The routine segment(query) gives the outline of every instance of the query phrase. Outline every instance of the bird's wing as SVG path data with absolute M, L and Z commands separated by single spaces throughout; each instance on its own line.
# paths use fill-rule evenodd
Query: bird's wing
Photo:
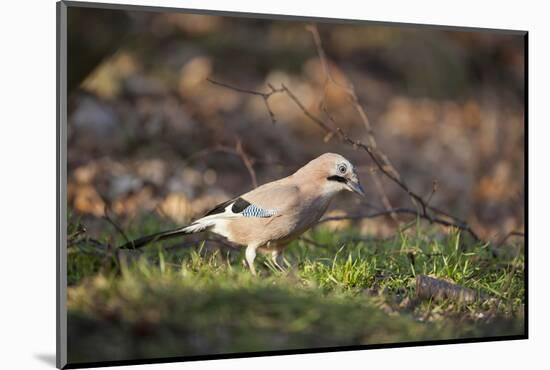
M 204 216 L 183 229 L 187 232 L 198 232 L 218 226 L 225 225 L 227 221 L 238 219 L 266 219 L 283 215 L 289 212 L 297 202 L 299 197 L 297 196 L 298 188 L 287 180 L 284 179 L 265 184 L 239 197 L 227 201 L 218 205 L 210 211 Z M 223 235 L 222 229 L 216 231 Z
M 270 217 L 276 214 L 277 210 L 275 209 L 270 209 L 261 207 L 246 200 L 241 197 L 238 197 L 220 204 L 206 214 L 203 218 L 221 218 L 244 217 L 259 217 L 261 218 Z
M 241 196 L 241 198 L 259 208 L 269 210 L 275 210 L 277 215 L 281 215 L 286 213 L 297 205 L 300 199 L 300 192 L 298 186 L 287 178 L 281 180 L 265 184 Z
M 211 210 L 204 216 L 196 220 L 188 226 L 184 227 L 182 230 L 188 233 L 200 232 L 222 224 L 231 219 L 247 217 L 260 218 L 268 218 L 277 214 L 277 210 L 275 209 L 264 208 L 248 201 L 241 197 L 237 197 L 220 204 Z
M 299 191 L 297 187 L 285 179 L 265 184 L 239 197 L 232 199 L 220 204 L 206 214 L 202 219 L 244 217 L 268 218 L 283 213 L 297 201 L 297 195 Z

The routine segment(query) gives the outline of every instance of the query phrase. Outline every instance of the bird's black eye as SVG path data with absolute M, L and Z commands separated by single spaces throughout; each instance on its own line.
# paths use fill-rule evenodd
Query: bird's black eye
M 340 174 L 345 174 L 347 171 L 347 165 L 342 163 L 338 165 L 337 169 Z

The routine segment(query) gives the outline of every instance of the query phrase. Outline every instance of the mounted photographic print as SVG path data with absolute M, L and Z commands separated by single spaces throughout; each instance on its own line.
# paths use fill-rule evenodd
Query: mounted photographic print
M 58 255 L 57 366 L 63 368 L 133 364 L 503 340 L 527 339 L 526 148 L 527 108 L 527 32 L 270 15 L 63 1 L 58 4 Z

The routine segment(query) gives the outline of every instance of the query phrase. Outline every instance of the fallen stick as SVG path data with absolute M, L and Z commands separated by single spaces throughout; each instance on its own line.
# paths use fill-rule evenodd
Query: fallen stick
M 487 294 L 468 288 L 442 280 L 423 275 L 418 275 L 416 278 L 416 293 L 418 298 L 423 299 L 433 299 L 439 301 L 447 299 L 461 303 L 471 303 L 477 301 L 486 300 L 490 297 Z

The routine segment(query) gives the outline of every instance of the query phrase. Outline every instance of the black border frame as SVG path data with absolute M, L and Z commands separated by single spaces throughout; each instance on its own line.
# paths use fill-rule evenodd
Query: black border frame
M 354 19 L 345 19 L 277 14 L 254 13 L 219 10 L 209 10 L 126 4 L 116 4 L 62 0 L 56 3 L 56 44 L 57 48 L 56 73 L 56 182 L 56 239 L 57 243 L 56 256 L 56 367 L 62 369 L 167 363 L 240 358 L 351 351 L 371 349 L 398 348 L 408 347 L 491 342 L 529 339 L 528 250 L 528 135 L 528 80 L 528 30 L 499 29 L 396 22 L 389 22 Z M 525 242 L 524 246 L 525 274 L 524 282 L 525 294 L 524 334 L 517 335 L 407 342 L 299 349 L 186 356 L 75 363 L 67 364 L 67 325 L 66 294 L 67 290 L 66 267 L 66 217 L 67 213 L 66 192 L 67 169 L 66 165 L 67 141 L 66 133 L 67 115 L 67 7 L 156 12 L 173 12 L 275 20 L 308 21 L 342 24 L 367 24 L 396 26 L 472 32 L 489 32 L 522 35 L 525 43 L 524 54 L 524 127 L 524 208 Z

